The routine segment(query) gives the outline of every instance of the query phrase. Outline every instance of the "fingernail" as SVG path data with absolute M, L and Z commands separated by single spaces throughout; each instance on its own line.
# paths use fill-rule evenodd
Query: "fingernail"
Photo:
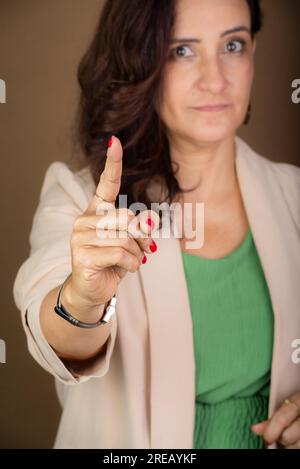
M 142 260 L 142 264 L 145 264 L 147 262 L 147 258 L 144 254 L 144 256 Z
M 108 148 L 110 148 L 112 146 L 113 142 L 113 136 L 111 136 L 108 142 Z
M 152 240 L 152 242 L 149 247 L 150 247 L 151 252 L 153 253 L 157 250 L 157 246 L 155 242 Z
M 150 229 L 154 229 L 155 224 L 151 218 L 148 218 L 146 221 L 146 223 L 152 228 Z

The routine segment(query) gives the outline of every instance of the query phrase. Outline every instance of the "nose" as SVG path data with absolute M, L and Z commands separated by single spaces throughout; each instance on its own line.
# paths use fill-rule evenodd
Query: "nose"
M 199 86 L 202 91 L 210 92 L 213 94 L 217 94 L 221 93 L 224 89 L 226 85 L 226 79 L 221 65 L 218 57 L 212 56 L 214 57 L 207 57 L 201 61 L 200 68 L 200 73 Z

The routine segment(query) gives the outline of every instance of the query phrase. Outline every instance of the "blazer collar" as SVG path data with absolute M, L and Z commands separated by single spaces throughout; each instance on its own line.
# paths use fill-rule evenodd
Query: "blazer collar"
M 193 448 L 193 436 L 195 412 L 195 368 L 192 321 L 180 244 L 178 239 L 172 235 L 167 239 L 156 235 L 158 251 L 140 271 L 144 291 L 149 324 L 150 352 L 150 448 Z M 296 320 L 300 298 L 296 298 L 295 291 L 300 291 L 295 280 L 300 278 L 299 269 L 300 262 L 291 264 L 295 254 L 292 250 L 298 240 L 296 232 L 291 231 L 287 234 L 286 227 L 290 226 L 289 214 L 271 169 L 272 163 L 254 152 L 244 141 L 236 136 L 236 163 L 237 175 L 245 208 L 269 289 L 274 311 L 275 326 L 274 331 L 274 343 L 269 406 L 269 416 L 286 396 L 292 384 L 280 381 L 280 374 L 290 372 L 291 379 L 295 375 L 290 358 L 290 349 L 282 356 L 283 347 L 289 347 L 288 340 L 296 326 Z M 287 303 L 294 312 L 294 322 L 290 321 L 286 335 L 286 343 L 281 333 L 283 317 Z M 297 382 L 292 383 L 296 388 Z

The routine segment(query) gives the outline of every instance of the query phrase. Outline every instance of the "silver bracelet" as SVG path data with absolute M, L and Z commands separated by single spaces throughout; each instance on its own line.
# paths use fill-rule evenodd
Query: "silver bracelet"
M 61 302 L 62 294 L 66 283 L 72 274 L 71 272 L 65 280 L 62 285 L 59 292 L 56 306 L 54 307 L 54 311 L 61 317 L 66 320 L 73 325 L 77 327 L 86 328 L 95 328 L 101 325 L 107 324 L 111 317 L 115 313 L 115 309 L 117 301 L 116 295 L 113 296 L 109 302 L 105 303 L 104 313 L 101 319 L 95 323 L 89 323 L 83 322 L 78 320 L 69 313 L 64 307 Z

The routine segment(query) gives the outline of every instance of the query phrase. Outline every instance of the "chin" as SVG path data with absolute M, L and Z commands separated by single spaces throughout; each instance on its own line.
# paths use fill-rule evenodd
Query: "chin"
M 199 128 L 199 132 L 196 132 L 194 135 L 195 140 L 205 143 L 211 143 L 218 142 L 224 140 L 225 140 L 231 136 L 234 135 L 236 130 L 235 127 L 221 127 L 223 126 L 218 127 L 208 126 L 210 127 L 203 128 Z

